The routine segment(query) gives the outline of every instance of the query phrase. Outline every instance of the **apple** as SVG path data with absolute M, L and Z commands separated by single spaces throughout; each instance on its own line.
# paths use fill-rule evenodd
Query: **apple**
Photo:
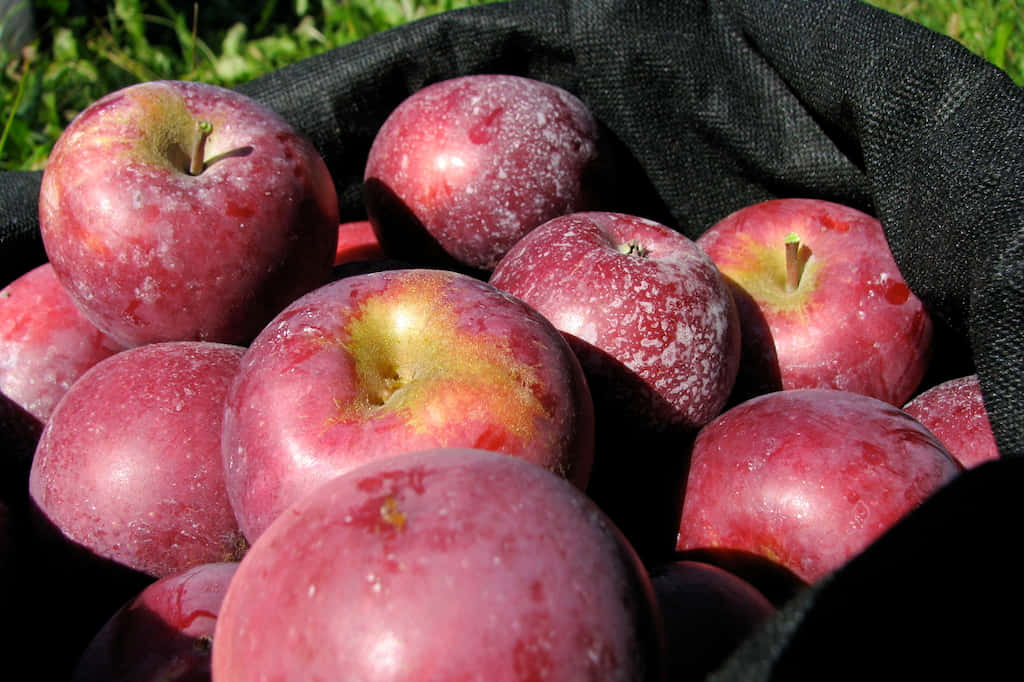
M 861 394 L 833 389 L 791 389 L 758 396 L 731 408 L 701 429 L 695 440 L 684 490 L 677 545 L 679 551 L 715 548 L 750 553 L 780 564 L 809 585 L 844 564 L 963 470 L 937 438 L 908 414 L 884 401 Z
M 788 198 L 770 200 L 747 206 L 718 221 L 696 239 L 732 285 L 743 328 L 743 357 L 737 382 L 737 400 L 780 389 L 829 388 L 858 392 L 901 406 L 917 388 L 925 374 L 932 354 L 933 323 L 921 300 L 909 289 L 892 255 L 882 225 L 876 218 L 850 207 L 818 199 Z
M 754 629 L 774 616 L 777 610 L 773 603 L 748 581 L 715 565 L 698 561 L 681 559 L 658 565 L 650 571 L 650 577 L 665 629 L 667 680 L 674 682 L 695 682 L 706 679 Z
M 489 272 L 505 252 L 527 232 L 550 218 L 592 206 L 596 199 L 591 194 L 597 183 L 600 135 L 597 122 L 585 104 L 569 92 L 555 85 L 519 76 L 500 74 L 473 74 L 433 83 L 413 93 L 398 105 L 379 128 L 369 151 L 364 174 L 364 196 L 368 215 L 386 252 L 394 257 L 419 265 Z
M 977 374 L 971 374 L 946 380 L 921 392 L 903 407 L 904 411 L 914 417 L 936 435 L 954 457 L 968 469 L 984 462 L 999 459 L 1000 455 L 991 426 Z
M 329 480 L 281 514 L 251 547 L 228 588 L 216 626 L 213 662 L 213 681 L 269 679 L 446 682 L 451 680 L 496 682 L 530 680 L 633 682 L 661 680 L 662 640 L 651 584 L 636 554 L 611 522 L 576 486 L 529 461 L 495 452 L 465 448 L 438 448 L 372 461 Z
M 226 400 L 222 441 L 227 490 L 244 535 L 252 542 L 288 506 L 322 482 L 370 460 L 437 446 L 478 447 L 525 458 L 585 487 L 593 458 L 593 407 L 583 372 L 567 343 L 547 319 L 514 297 L 470 276 L 449 271 L 412 268 L 361 274 L 338 280 L 297 299 L 276 317 L 248 348 Z
M 71 544 L 158 579 L 202 563 L 236 560 L 245 549 L 227 494 L 222 466 L 220 437 L 225 398 L 245 348 L 211 342 L 181 341 L 157 343 L 125 350 L 94 365 L 70 387 L 44 427 L 30 470 L 29 493 L 39 511 L 43 528 L 50 526 Z
M 164 341 L 201 340 L 245 345 L 286 303 L 329 280 L 336 247 L 339 218 L 337 194 L 323 159 L 314 147 L 280 116 L 248 97 L 228 89 L 196 82 L 154 81 L 129 86 L 99 99 L 73 119 L 55 144 L 43 175 L 39 201 L 40 228 L 47 257 L 75 303 L 95 325 L 126 346 Z
M 98 329 L 80 312 L 59 282 L 50 263 L 45 263 L 20 276 L 0 291 L 0 390 L 42 423 L 46 422 L 56 403 L 81 374 L 96 363 L 125 348 Z
M 353 262 L 384 260 L 387 256 L 380 244 L 372 225 L 369 220 L 356 220 L 340 223 L 338 230 L 338 236 L 334 266 L 337 266 Z
M 153 582 L 111 616 L 86 647 L 70 679 L 74 682 L 209 682 L 213 639 L 218 614 L 230 581 L 238 567 L 237 562 L 220 562 L 199 565 L 178 574 L 170 575 Z
M 722 411 L 739 368 L 740 324 L 727 284 L 707 255 L 691 240 L 663 224 L 635 215 L 603 211 L 568 214 L 548 221 L 520 240 L 500 261 L 488 281 L 519 298 L 547 317 L 568 338 L 584 369 L 597 413 L 597 450 L 589 493 L 623 530 L 642 555 L 672 551 L 677 528 L 678 492 L 690 434 Z

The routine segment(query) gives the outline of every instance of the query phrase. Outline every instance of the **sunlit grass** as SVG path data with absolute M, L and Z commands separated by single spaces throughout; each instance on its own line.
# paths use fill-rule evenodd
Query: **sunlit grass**
M 104 13 L 95 13 L 96 2 L 83 0 L 34 0 L 39 38 L 17 54 L 0 54 L 0 170 L 42 169 L 54 141 L 76 113 L 103 94 L 135 82 L 160 78 L 188 79 L 231 86 L 335 47 L 430 14 L 496 0 L 287 0 L 252 3 L 252 9 L 240 9 L 235 0 L 206 0 L 200 3 L 177 0 L 108 0 Z M 1024 12 L 1015 0 L 868 0 L 873 4 L 907 17 L 955 38 L 1008 73 L 1019 84 L 1024 85 Z

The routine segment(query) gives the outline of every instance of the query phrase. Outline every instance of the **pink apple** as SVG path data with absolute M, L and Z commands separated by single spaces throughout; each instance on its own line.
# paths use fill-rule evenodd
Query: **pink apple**
M 484 282 L 448 270 L 404 269 L 357 275 L 335 281 L 293 302 L 252 342 L 227 400 L 223 431 L 224 458 L 228 490 L 243 533 L 252 542 L 284 508 L 326 480 L 373 459 L 439 446 L 463 446 L 494 450 L 528 459 L 569 479 L 581 487 L 587 485 L 593 452 L 593 408 L 582 370 L 568 345 L 551 323 L 522 302 Z
M 743 327 L 743 354 L 737 391 L 739 399 L 775 390 L 798 388 L 831 388 L 859 392 L 901 407 L 919 385 L 930 362 L 933 328 L 927 309 L 908 287 L 894 259 L 879 220 L 856 209 L 821 200 L 792 198 L 765 201 L 736 211 L 708 229 L 697 241 L 732 284 Z
M 229 502 L 224 481 L 220 443 L 224 399 L 245 348 L 223 344 L 180 341 L 147 345 L 123 351 L 91 367 L 64 395 L 45 426 L 31 466 L 28 490 L 42 516 L 68 543 L 151 576 L 163 577 L 202 563 L 236 560 L 245 547 Z
M 914 397 L 903 409 L 934 433 L 956 459 L 966 467 L 972 467 L 987 461 L 998 460 L 1000 456 L 988 416 L 977 374 L 950 379 L 931 387 Z
M 159 81 L 137 84 L 105 96 L 83 111 L 66 129 L 51 152 L 40 190 L 39 219 L 46 253 L 73 300 L 97 326 L 125 345 L 177 340 L 203 340 L 246 344 L 274 314 L 296 297 L 329 280 L 339 225 L 337 194 L 323 159 L 308 141 L 279 116 L 253 100 L 228 89 L 194 82 Z
M 568 338 L 582 363 L 594 401 L 597 418 L 597 448 L 590 494 L 615 521 L 646 559 L 650 554 L 672 550 L 677 524 L 679 481 L 689 434 L 717 415 L 724 406 L 732 388 L 739 360 L 740 326 L 728 287 L 710 259 L 690 239 L 662 224 L 633 215 L 605 212 L 584 212 L 558 217 L 540 226 L 518 242 L 498 264 L 489 281 L 537 309 Z
M 338 230 L 338 238 L 334 266 L 350 262 L 382 259 L 387 256 L 381 247 L 371 222 L 367 220 L 357 220 L 340 223 Z
M 55 405 L 76 379 L 89 367 L 125 348 L 94 326 L 75 306 L 57 279 L 50 263 L 45 263 L 24 274 L 0 291 L 0 390 L 42 423 L 46 422 Z
M 703 680 L 719 666 L 754 629 L 774 616 L 777 608 L 749 581 L 712 564 L 690 560 L 677 560 L 652 567 L 650 576 L 664 624 L 668 675 L 666 679 L 676 682 L 695 682 Z
M 214 681 L 267 679 L 447 682 L 454 680 L 497 682 L 531 680 L 634 682 L 661 680 L 661 641 L 651 585 L 635 553 L 612 524 L 576 486 L 520 458 L 465 448 L 440 448 L 373 461 L 326 482 L 283 513 L 253 545 L 230 584 L 216 625 L 212 667 Z
M 963 470 L 932 433 L 903 411 L 886 402 L 857 393 L 827 389 L 794 389 L 761 395 L 729 409 L 699 431 L 692 451 L 677 543 L 678 550 L 713 548 L 748 552 L 777 563 L 810 584 L 844 564 Z
M 592 206 L 592 176 L 597 174 L 599 134 L 596 120 L 583 102 L 560 87 L 524 77 L 498 74 L 475 74 L 438 82 L 419 90 L 400 103 L 379 129 L 369 153 L 365 170 L 365 197 L 369 216 L 387 253 L 415 264 L 490 270 L 511 246 L 528 231 L 552 217 Z
M 208 682 L 211 678 L 210 664 L 214 632 L 218 614 L 230 581 L 239 566 L 236 562 L 202 564 L 177 574 L 164 577 L 147 586 L 133 599 L 113 614 L 86 647 L 71 676 L 71 682 Z

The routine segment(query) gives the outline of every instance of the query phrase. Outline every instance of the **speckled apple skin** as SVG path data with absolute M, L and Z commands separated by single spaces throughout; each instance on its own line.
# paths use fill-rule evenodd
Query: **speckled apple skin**
M 524 460 L 487 451 L 451 448 L 410 453 L 369 463 L 333 479 L 285 511 L 253 545 L 228 589 L 215 631 L 213 682 L 248 679 L 342 680 L 432 682 L 525 682 L 529 680 L 643 682 L 661 680 L 661 639 L 651 585 L 635 553 L 597 507 L 577 487 Z
M 1000 455 L 985 405 L 978 376 L 972 375 L 950 379 L 931 387 L 919 394 L 902 408 L 934 433 L 956 459 L 966 467 L 973 467 L 985 462 L 999 459 Z
M 739 379 L 740 399 L 779 389 L 830 388 L 859 392 L 901 407 L 922 381 L 932 356 L 933 324 L 924 304 L 908 287 L 893 257 L 881 224 L 875 217 L 843 205 L 815 199 L 789 198 L 765 201 L 734 212 L 706 230 L 697 241 L 732 284 L 743 327 L 743 354 Z M 808 257 L 800 286 L 794 291 L 785 291 L 785 237 L 796 232 Z
M 217 617 L 229 584 L 238 567 L 237 561 L 202 564 L 179 573 L 156 580 L 111 616 L 86 647 L 74 671 L 72 682 L 209 682 L 212 643 Z
M 696 429 L 717 415 L 726 403 L 739 367 L 740 331 L 737 313 L 725 281 L 707 255 L 685 236 L 659 223 L 636 216 L 603 211 L 577 213 L 559 217 L 541 225 L 514 246 L 494 271 L 488 281 L 541 311 L 562 333 L 581 341 L 582 361 L 588 372 L 601 373 L 604 362 L 586 359 L 585 344 L 627 367 L 639 380 L 630 385 L 613 383 L 603 388 L 624 393 L 613 402 L 644 414 L 651 429 L 670 425 Z M 643 256 L 622 251 L 632 241 L 644 250 Z M 595 396 L 595 400 L 606 400 L 608 396 Z
M 98 329 L 79 311 L 57 279 L 50 264 L 44 263 L 19 277 L 0 291 L 0 390 L 42 423 L 46 422 L 57 402 L 75 380 L 94 364 L 125 348 Z
M 596 198 L 590 195 L 592 174 L 597 173 L 599 129 L 594 117 L 583 102 L 563 88 L 532 79 L 504 74 L 475 74 L 434 83 L 416 92 L 399 104 L 379 129 L 370 150 L 365 171 L 367 211 L 386 251 L 394 257 L 425 266 L 423 248 L 411 253 L 409 244 L 423 243 L 415 234 L 424 231 L 455 263 L 489 272 L 509 248 L 531 229 L 553 217 L 592 206 Z
M 123 351 L 91 367 L 64 395 L 43 430 L 30 471 L 29 492 L 40 513 L 68 540 L 102 557 L 154 577 L 164 577 L 203 563 L 236 560 L 246 548 L 226 492 L 220 448 L 223 401 L 245 348 L 225 344 L 186 341 L 157 343 Z
M 157 81 L 130 86 L 101 98 L 72 121 L 54 147 L 42 179 L 39 207 L 40 226 L 48 258 L 74 301 L 97 326 L 122 343 L 131 346 L 167 340 L 203 340 L 247 344 L 267 321 L 291 300 L 329 280 L 337 241 L 338 207 L 334 184 L 319 153 L 292 126 L 267 108 L 238 93 L 211 85 L 191 82 Z M 185 171 L 201 118 L 214 126 L 206 144 L 206 169 L 194 176 Z
M 963 470 L 932 433 L 903 411 L 885 402 L 861 394 L 831 389 L 794 389 L 761 395 L 729 409 L 701 430 L 693 446 L 677 542 L 677 550 L 720 548 L 748 552 L 774 561 L 807 582 L 814 582 L 845 563 Z
M 582 369 L 565 340 L 546 319 L 517 299 L 484 282 L 447 270 L 406 269 L 356 275 L 335 281 L 293 302 L 250 345 L 226 402 L 222 441 L 228 490 L 243 533 L 253 542 L 283 509 L 322 482 L 370 460 L 437 446 L 462 446 L 492 450 L 528 459 L 584 487 L 589 477 L 594 445 L 593 405 Z

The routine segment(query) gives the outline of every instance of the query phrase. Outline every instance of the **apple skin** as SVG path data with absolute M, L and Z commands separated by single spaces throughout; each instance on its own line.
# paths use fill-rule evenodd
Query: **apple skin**
M 338 234 L 338 198 L 326 165 L 314 147 L 280 116 L 246 96 L 214 85 L 176 81 L 153 81 L 130 86 L 97 100 L 73 120 L 52 149 L 40 188 L 39 219 L 45 250 L 59 278 L 78 307 L 101 329 L 128 347 L 162 341 L 203 340 L 245 345 L 286 303 L 329 280 Z M 204 151 L 205 168 L 195 176 L 187 171 L 200 119 L 213 124 Z
M 224 483 L 220 443 L 224 400 L 245 348 L 224 344 L 182 341 L 147 345 L 123 351 L 93 366 L 66 392 L 43 429 L 29 474 L 29 493 L 40 514 L 40 529 L 49 523 L 67 545 L 79 546 L 96 555 L 158 579 L 202 563 L 236 560 L 246 546 L 237 526 Z
M 212 643 L 217 617 L 230 581 L 238 567 L 238 562 L 221 562 L 198 565 L 181 573 L 164 577 L 145 587 L 136 597 L 113 614 L 86 647 L 70 679 L 76 682 L 209 682 Z
M 591 207 L 596 199 L 590 195 L 599 177 L 600 134 L 597 122 L 585 104 L 569 92 L 551 84 L 519 76 L 500 74 L 474 74 L 437 82 L 420 89 L 401 102 L 380 127 L 369 152 L 364 175 L 364 193 L 368 216 L 390 256 L 419 265 L 489 272 L 505 252 L 528 231 L 552 217 Z
M 547 221 L 518 242 L 497 265 L 488 281 L 539 310 L 566 336 L 584 368 L 597 414 L 597 446 L 589 494 L 611 516 L 645 559 L 673 551 L 678 519 L 678 493 L 691 434 L 721 412 L 731 392 L 740 357 L 740 325 L 729 289 L 710 259 L 690 239 L 660 223 L 634 215 L 602 211 L 570 214 Z
M 382 260 L 386 258 L 386 254 L 380 244 L 372 225 L 369 220 L 357 220 L 344 222 L 339 225 L 337 245 L 334 266 L 336 267 L 347 263 Z
M 288 509 L 254 543 L 228 589 L 215 630 L 213 680 L 286 679 L 450 681 L 591 680 L 634 682 L 661 680 L 662 640 L 652 588 L 638 557 L 611 522 L 576 486 L 525 460 L 493 452 L 463 448 L 440 448 L 374 461 L 332 479 Z
M 569 345 L 548 320 L 518 299 L 470 276 L 449 271 L 412 268 L 353 275 L 321 287 L 292 303 L 251 343 L 227 398 L 223 429 L 223 447 L 227 488 L 243 533 L 252 542 L 284 508 L 325 480 L 370 460 L 437 446 L 463 446 L 494 450 L 524 458 L 564 476 L 582 488 L 588 480 L 593 456 L 593 406 L 584 375 Z
M 754 554 L 776 562 L 810 584 L 844 564 L 964 469 L 929 430 L 897 407 L 869 396 L 835 389 L 793 389 L 758 396 L 729 409 L 699 431 L 692 450 L 677 540 L 677 550 L 724 549 Z
M 51 264 L 45 263 L 19 277 L 0 291 L 0 390 L 42 423 L 46 422 L 55 405 L 76 379 L 94 364 L 124 349 L 122 345 L 95 327 L 75 306 L 55 275 Z
M 956 459 L 968 469 L 985 462 L 999 459 L 1000 455 L 991 426 L 977 374 L 946 380 L 920 393 L 904 406 L 904 410 L 934 433 Z
M 922 381 L 932 356 L 933 323 L 921 300 L 909 289 L 892 255 L 881 224 L 876 218 L 850 207 L 818 199 L 788 198 L 770 200 L 742 208 L 713 225 L 696 240 L 731 283 L 743 326 L 743 353 L 735 401 L 780 389 L 805 388 L 831 388 L 862 393 L 901 407 Z M 791 291 L 786 288 L 785 239 L 791 232 L 799 236 L 803 271 L 798 287 Z
M 684 559 L 655 566 L 649 573 L 665 629 L 667 680 L 674 682 L 697 682 L 706 679 L 754 629 L 774 616 L 777 610 L 770 600 L 745 579 L 712 564 Z

